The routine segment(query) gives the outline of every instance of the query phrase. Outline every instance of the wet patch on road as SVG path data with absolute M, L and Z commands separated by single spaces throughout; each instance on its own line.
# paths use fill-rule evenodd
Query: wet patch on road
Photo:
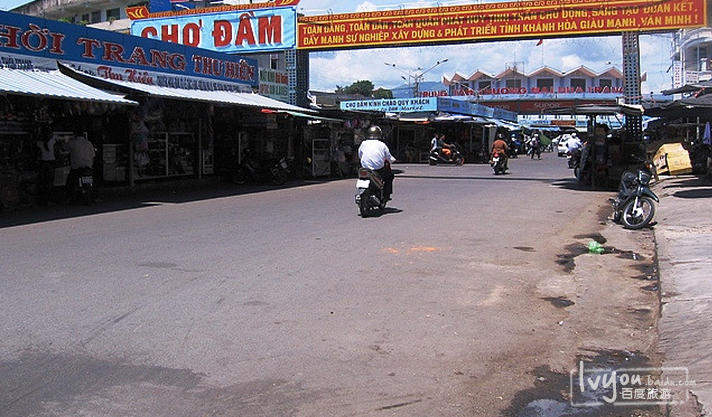
M 575 268 L 575 259 L 576 257 L 588 252 L 587 246 L 582 244 L 571 244 L 565 248 L 569 253 L 561 254 L 557 255 L 558 259 L 557 259 L 556 263 L 564 267 L 565 272 L 572 272 Z
M 555 373 L 547 366 L 541 366 L 528 373 L 533 379 L 533 387 L 519 392 L 514 397 L 509 408 L 505 410 L 504 415 L 516 417 L 592 417 L 619 416 L 621 409 L 611 399 L 622 399 L 623 380 L 626 368 L 638 374 L 641 369 L 650 369 L 650 359 L 635 352 L 611 350 L 607 351 L 592 351 L 593 357 L 579 357 L 577 362 L 578 368 L 572 369 L 570 373 Z M 657 406 L 630 406 L 625 409 L 626 415 L 645 416 L 661 416 Z M 597 383 L 594 389 L 586 384 L 601 382 L 611 370 L 618 370 L 616 384 Z M 580 378 L 579 371 L 585 369 L 585 378 Z M 586 388 L 581 390 L 581 380 Z M 606 381 L 611 382 L 610 378 Z
M 572 301 L 563 297 L 544 297 L 543 300 L 548 301 L 555 307 L 558 308 L 564 308 L 569 307 L 575 304 L 576 303 Z
M 292 382 L 280 380 L 248 380 L 232 386 L 216 387 L 204 385 L 207 375 L 187 369 L 173 369 L 159 366 L 134 364 L 122 359 L 102 359 L 81 355 L 68 355 L 32 351 L 12 360 L 0 361 L 0 409 L 4 417 L 23 417 L 31 415 L 134 415 L 183 417 L 203 415 L 228 415 L 236 417 L 262 415 L 293 415 L 301 404 L 314 403 L 318 395 Z
M 579 239 L 589 239 L 594 240 L 603 246 L 606 242 L 607 244 L 607 239 L 599 233 L 593 233 L 595 234 L 579 235 L 574 236 L 574 238 Z

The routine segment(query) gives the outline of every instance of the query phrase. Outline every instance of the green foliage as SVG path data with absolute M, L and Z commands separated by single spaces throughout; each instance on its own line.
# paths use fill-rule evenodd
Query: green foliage
M 392 92 L 386 89 L 380 88 L 374 91 L 374 86 L 372 82 L 367 80 L 360 80 L 347 87 L 337 86 L 335 92 L 338 94 L 358 94 L 370 98 L 393 98 Z
M 382 88 L 379 88 L 373 92 L 373 97 L 377 99 L 391 99 L 393 98 L 393 94 L 391 90 L 386 89 Z

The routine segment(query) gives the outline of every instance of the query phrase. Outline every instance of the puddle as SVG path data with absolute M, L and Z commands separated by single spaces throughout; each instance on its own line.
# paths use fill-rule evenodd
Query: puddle
M 541 299 L 548 301 L 555 307 L 558 308 L 564 308 L 569 307 L 575 304 L 576 303 L 563 297 L 546 297 Z
M 582 235 L 578 235 L 574 236 L 574 238 L 579 239 L 587 239 L 594 240 L 603 246 L 606 242 L 607 244 L 607 239 L 599 233 L 593 233 L 595 234 Z
M 564 254 L 559 254 L 556 263 L 564 267 L 565 272 L 572 272 L 575 268 L 575 258 L 578 256 L 588 252 L 587 246 L 582 244 L 573 244 L 566 246 L 568 253 Z
M 536 252 L 536 251 L 533 247 L 529 247 L 517 246 L 518 247 L 514 247 L 514 249 L 519 250 L 525 252 Z
M 520 417 L 598 417 L 620 415 L 619 402 L 622 398 L 623 387 L 632 387 L 625 384 L 625 379 L 650 366 L 650 359 L 635 352 L 623 351 L 595 351 L 596 357 L 578 358 L 578 368 L 571 370 L 570 374 L 553 373 L 548 367 L 539 367 L 528 373 L 534 378 L 534 387 L 518 392 L 512 400 L 510 408 L 505 411 L 505 415 Z M 628 405 L 625 415 L 659 415 L 657 406 Z

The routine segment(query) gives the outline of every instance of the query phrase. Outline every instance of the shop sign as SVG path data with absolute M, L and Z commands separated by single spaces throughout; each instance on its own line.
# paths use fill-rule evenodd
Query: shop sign
M 286 102 L 288 101 L 288 75 L 284 72 L 261 68 L 259 71 L 259 77 L 260 83 L 259 90 L 259 94 L 265 96 L 281 101 Z
M 402 99 L 388 99 L 360 100 L 342 101 L 340 104 L 340 109 L 346 111 L 370 111 L 392 113 L 425 112 L 430 111 L 437 111 L 437 98 L 404 98 Z
M 269 9 L 245 10 L 226 12 L 181 15 L 162 18 L 151 18 L 132 21 L 131 35 L 226 53 L 246 53 L 276 51 L 294 49 L 296 45 L 296 7 L 274 7 Z
M 517 120 L 517 114 L 514 112 L 484 105 L 451 98 L 440 98 L 438 101 L 438 109 L 444 112 L 465 115 L 487 117 L 516 122 Z
M 456 6 L 451 6 L 300 17 L 298 21 L 298 48 L 315 50 L 396 46 L 410 44 L 457 43 L 471 41 L 516 39 L 539 39 L 550 36 L 617 34 L 624 31 L 648 32 L 686 28 L 703 27 L 707 25 L 707 0 L 668 0 L 661 2 L 649 2 L 642 4 L 637 0 L 611 0 L 604 2 L 597 0 L 529 0 L 513 2 L 484 3 Z
M 162 85 L 160 80 L 193 80 L 191 88 L 209 87 L 222 84 L 224 88 L 236 88 L 240 85 L 258 87 L 257 60 L 163 42 L 149 40 L 108 31 L 0 11 L 0 56 L 12 57 L 14 66 L 23 68 L 46 67 L 50 62 L 57 61 L 72 67 L 91 68 L 95 74 L 108 79 Z
M 677 88 L 682 87 L 682 62 L 679 60 L 675 60 L 673 64 L 673 88 Z

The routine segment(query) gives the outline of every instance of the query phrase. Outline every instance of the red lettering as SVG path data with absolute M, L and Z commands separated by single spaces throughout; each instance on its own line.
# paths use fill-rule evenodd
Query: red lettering
M 164 51 L 150 50 L 152 66 L 154 67 L 167 68 L 167 62 L 168 52 Z
M 242 45 L 245 41 L 249 45 L 255 45 L 256 43 L 252 26 L 250 18 L 250 15 L 245 13 L 241 16 L 236 38 L 235 45 Z
M 232 31 L 232 26 L 229 21 L 219 20 L 214 22 L 214 28 L 212 32 L 212 35 L 214 39 L 214 43 L 216 47 L 224 47 L 230 44 L 231 37 Z
M 179 32 L 178 25 L 165 25 L 161 26 L 161 40 L 174 43 L 179 43 Z
M 84 51 L 81 56 L 88 59 L 94 59 L 95 57 L 93 50 L 95 47 L 99 47 L 100 43 L 98 40 L 85 38 L 82 37 L 77 39 L 77 45 L 84 45 Z
M 0 39 L 5 38 L 7 43 L 0 42 L 0 44 L 6 47 L 11 48 L 19 49 L 19 45 L 17 41 L 20 29 L 19 27 L 5 26 L 0 25 L 0 29 L 1 28 L 7 29 L 5 33 L 0 33 Z
M 141 32 L 141 37 L 146 38 L 155 38 L 158 36 L 158 32 L 156 28 L 152 27 L 145 27 Z
M 66 35 L 57 33 L 51 33 L 50 35 L 52 39 L 52 46 L 50 50 L 51 53 L 58 54 L 64 54 L 64 51 L 62 49 L 62 42 Z
M 180 54 L 176 53 L 172 54 L 171 53 L 169 57 L 168 55 L 168 65 L 171 69 L 180 71 L 184 71 L 186 65 L 186 61 L 184 56 Z
M 126 62 L 121 55 L 123 54 L 124 50 L 123 46 L 120 44 L 105 41 L 103 47 L 104 45 L 104 52 L 101 60 L 108 61 L 114 61 L 123 63 Z
M 200 42 L 200 26 L 195 23 L 188 23 L 183 29 L 183 44 L 189 46 L 197 47 Z
M 263 17 L 259 18 L 258 26 L 259 28 L 259 40 L 260 44 L 271 44 L 275 43 L 278 44 L 282 42 L 282 33 L 281 29 L 282 25 L 281 16 L 274 16 L 270 19 L 269 17 Z
M 143 48 L 136 46 L 138 47 L 135 47 L 131 55 L 128 60 L 130 62 L 136 63 L 136 64 L 144 66 L 149 66 L 150 64 L 147 60 Z

